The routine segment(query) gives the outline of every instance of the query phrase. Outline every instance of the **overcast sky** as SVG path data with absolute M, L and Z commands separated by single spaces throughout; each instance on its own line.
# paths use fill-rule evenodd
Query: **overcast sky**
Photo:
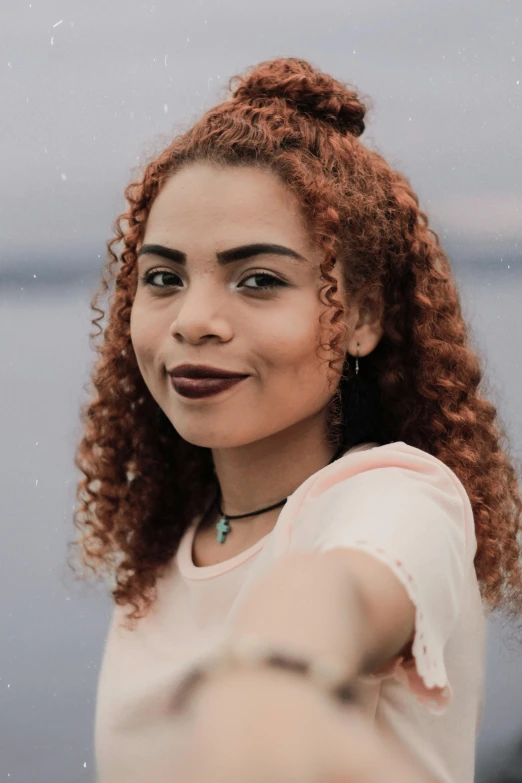
M 351 0 L 266 0 L 256 3 L 243 0 L 135 1 L 109 0 L 2 0 L 0 12 L 1 79 L 0 194 L 0 280 L 18 276 L 52 278 L 62 270 L 99 269 L 115 216 L 124 208 L 123 189 L 139 162 L 225 96 L 224 85 L 231 76 L 263 60 L 278 56 L 300 56 L 370 96 L 375 105 L 362 141 L 376 148 L 409 177 L 454 263 L 474 261 L 522 267 L 522 2 L 518 0 Z

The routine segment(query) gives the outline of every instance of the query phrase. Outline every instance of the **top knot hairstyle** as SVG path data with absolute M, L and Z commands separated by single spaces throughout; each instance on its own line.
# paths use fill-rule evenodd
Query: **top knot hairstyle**
M 233 90 L 233 101 L 244 106 L 249 104 L 255 108 L 260 108 L 269 104 L 270 111 L 277 113 L 278 107 L 292 119 L 292 112 L 325 122 L 341 133 L 351 134 L 356 137 L 361 136 L 365 129 L 364 118 L 367 109 L 355 91 L 350 90 L 342 83 L 315 69 L 306 61 L 294 57 L 283 60 L 269 61 L 261 64 L 245 77 L 237 76 L 230 79 L 230 85 Z M 300 121 L 297 115 L 294 120 Z
M 521 509 L 517 475 L 503 442 L 507 440 L 494 407 L 480 392 L 482 373 L 479 359 L 470 346 L 457 291 L 448 260 L 407 178 L 390 167 L 381 155 L 361 144 L 368 102 L 350 88 L 299 58 L 281 58 L 263 63 L 229 82 L 230 94 L 144 166 L 139 178 L 126 187 L 127 210 L 116 219 L 100 290 L 92 297 L 93 323 L 101 340 L 92 377 L 93 395 L 82 411 L 83 436 L 75 460 L 83 475 L 77 487 L 78 507 L 73 521 L 82 535 L 72 545 L 79 548 L 83 563 L 94 574 L 109 573 L 115 603 L 132 605 L 131 622 L 144 615 L 156 598 L 156 580 L 164 574 L 188 525 L 205 510 L 218 490 L 210 450 L 184 441 L 153 399 L 139 371 L 130 337 L 130 315 L 137 285 L 137 248 L 143 238 L 150 207 L 166 181 L 183 167 L 201 161 L 224 167 L 258 166 L 275 174 L 297 197 L 312 238 L 322 250 L 320 294 L 334 335 L 328 346 L 343 370 L 333 401 L 329 436 L 348 446 L 366 439 L 383 443 L 403 441 L 436 456 L 453 470 L 466 488 L 473 508 L 478 546 L 475 565 L 483 599 L 491 609 L 502 608 L 517 619 L 522 610 Z M 353 359 L 339 347 L 345 304 L 336 297 L 337 285 L 330 271 L 339 264 L 348 296 L 360 302 L 377 292 L 383 303 L 382 325 L 384 333 L 375 351 L 360 360 L 360 383 L 354 384 Z M 115 283 L 105 330 L 99 324 L 104 314 L 97 301 Z

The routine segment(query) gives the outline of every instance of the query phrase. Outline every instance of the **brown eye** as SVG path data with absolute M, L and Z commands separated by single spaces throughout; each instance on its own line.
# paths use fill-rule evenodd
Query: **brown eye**
M 169 286 L 162 285 L 152 282 L 154 278 L 162 275 L 166 275 L 175 278 L 180 279 L 179 276 L 174 273 L 170 270 L 151 270 L 143 275 L 141 278 L 142 283 L 146 286 L 149 286 L 155 288 L 164 288 Z
M 263 278 L 269 281 L 268 285 L 255 286 L 257 287 L 246 286 L 247 289 L 252 290 L 267 290 L 274 289 L 278 287 L 285 287 L 288 285 L 278 278 L 268 273 L 259 271 L 250 274 L 243 280 L 241 284 L 243 284 L 245 280 L 252 278 Z

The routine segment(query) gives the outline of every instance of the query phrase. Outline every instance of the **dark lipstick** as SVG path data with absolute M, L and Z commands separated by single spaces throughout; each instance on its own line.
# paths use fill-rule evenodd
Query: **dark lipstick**
M 196 378 L 180 377 L 176 378 L 171 376 L 171 383 L 176 392 L 182 396 L 188 398 L 202 398 L 212 396 L 222 392 L 241 382 L 247 376 L 224 378 Z

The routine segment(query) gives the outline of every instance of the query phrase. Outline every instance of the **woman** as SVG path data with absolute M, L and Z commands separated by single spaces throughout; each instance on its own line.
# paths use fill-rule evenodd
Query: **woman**
M 361 143 L 366 107 L 355 91 L 297 58 L 283 58 L 263 63 L 234 82 L 232 96 L 206 114 L 147 165 L 141 178 L 127 187 L 128 210 L 116 221 L 107 270 L 118 267 L 115 288 L 93 378 L 95 395 L 84 411 L 85 432 L 75 463 L 83 471 L 76 517 L 81 555 L 86 566 L 113 577 L 114 614 L 104 653 L 97 698 L 96 753 L 101 783 L 144 781 L 406 780 L 472 783 L 475 741 L 483 700 L 485 613 L 500 606 L 518 616 L 521 608 L 520 503 L 515 470 L 503 448 L 495 408 L 479 394 L 480 364 L 470 347 L 449 263 L 406 178 Z M 271 664 L 254 661 L 266 648 L 276 652 Z M 330 687 L 313 671 L 330 671 Z M 93 302 L 97 327 L 104 312 Z

